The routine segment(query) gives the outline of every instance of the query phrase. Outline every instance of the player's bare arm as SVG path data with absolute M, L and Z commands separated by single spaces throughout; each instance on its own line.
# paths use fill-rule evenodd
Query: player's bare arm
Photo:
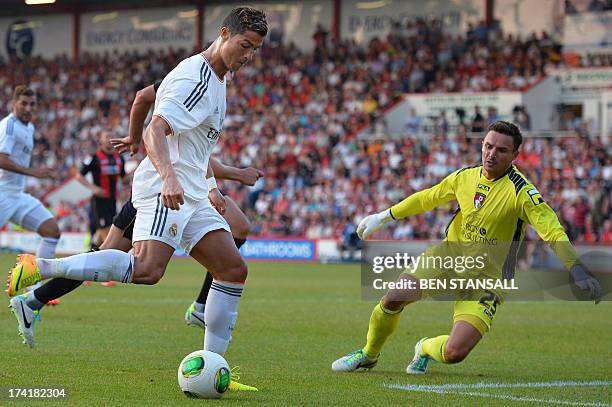
M 144 138 L 145 147 L 150 160 L 162 179 L 163 183 L 161 194 L 162 202 L 168 209 L 180 210 L 180 205 L 184 204 L 184 193 L 170 160 L 168 146 L 166 140 L 166 136 L 172 133 L 171 129 L 167 122 L 159 116 L 154 116 L 146 131 Z
M 52 169 L 44 167 L 38 168 L 30 168 L 22 166 L 16 163 L 10 159 L 9 155 L 4 153 L 0 153 L 0 169 L 2 169 L 13 172 L 25 175 L 43 179 L 54 179 L 54 172 Z
M 142 140 L 144 122 L 155 100 L 156 91 L 155 93 L 154 85 L 150 85 L 136 92 L 135 98 L 130 111 L 130 115 L 128 131 L 128 136 L 121 138 L 116 138 L 109 140 L 118 152 L 122 154 L 128 152 L 132 155 L 137 153 Z
M 84 186 L 91 191 L 94 196 L 103 198 L 107 197 L 103 189 L 102 188 L 97 186 L 90 182 L 82 175 L 78 172 L 76 173 L 75 179 Z
M 226 203 L 225 199 L 217 187 L 216 183 L 214 170 L 210 160 L 209 160 L 206 178 L 208 183 L 209 189 L 209 199 L 214 208 L 222 215 L 224 215 L 226 210 Z
M 244 168 L 239 168 L 223 164 L 215 158 L 211 157 L 210 162 L 216 178 L 237 181 L 245 185 L 253 186 L 259 178 L 264 176 L 263 171 L 252 167 Z

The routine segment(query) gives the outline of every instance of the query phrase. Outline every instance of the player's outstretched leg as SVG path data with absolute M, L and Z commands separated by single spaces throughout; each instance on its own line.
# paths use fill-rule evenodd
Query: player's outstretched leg
M 236 246 L 239 249 L 246 241 L 251 229 L 250 223 L 248 219 L 238 206 L 235 201 L 226 195 L 226 211 L 223 216 L 228 223 Z M 189 306 L 185 313 L 184 318 L 188 326 L 193 326 L 205 328 L 204 320 L 205 306 L 208 295 L 212 284 L 213 278 L 211 273 L 207 272 L 204 282 L 197 299 Z
M 39 311 L 46 305 L 55 305 L 55 301 L 59 302 L 59 298 L 71 292 L 83 284 L 83 281 L 67 279 L 65 278 L 53 278 L 43 284 L 42 283 L 38 283 L 34 286 L 28 288 L 26 301 L 29 307 L 34 310 Z M 90 252 L 96 251 L 93 248 Z
M 34 256 L 29 254 L 19 255 L 15 266 L 10 270 L 7 285 L 7 294 L 11 297 L 15 296 L 24 288 L 44 279 L 59 277 L 82 281 L 112 281 L 124 283 L 147 284 L 156 284 L 163 275 L 166 267 L 174 251 L 174 247 L 166 243 L 154 240 L 142 240 L 134 243 L 134 255 L 114 249 L 105 250 L 81 254 L 58 259 L 38 259 Z
M 7 295 L 13 297 L 26 287 L 34 284 L 41 280 L 56 277 L 61 277 L 69 279 L 83 281 L 87 280 L 94 281 L 114 281 L 128 283 L 132 281 L 134 266 L 134 256 L 117 250 L 106 250 L 97 252 L 86 253 L 58 259 L 37 259 L 34 255 L 26 254 L 18 256 L 17 263 L 10 271 L 8 281 Z
M 420 290 L 397 290 L 389 290 L 378 304 L 373 309 L 369 323 L 367 335 L 367 343 L 362 349 L 352 352 L 338 359 L 332 363 L 332 370 L 338 372 L 349 372 L 354 371 L 360 368 L 369 369 L 375 366 L 382 349 L 387 339 L 391 336 L 398 326 L 400 318 L 400 314 L 406 304 L 420 299 Z M 414 278 L 404 274 L 399 278 L 412 280 Z
M 82 285 L 83 281 L 73 280 L 62 278 L 54 278 L 36 288 L 27 292 L 26 297 L 27 295 L 26 301 L 29 307 L 34 310 L 39 311 L 47 304 L 49 305 L 53 305 L 52 301 L 59 301 L 59 298 Z
M 82 285 L 83 281 L 60 278 L 54 278 L 43 284 L 38 287 L 33 286 L 31 291 L 28 291 L 27 296 L 26 303 L 33 311 L 39 311 L 47 304 L 52 306 L 54 301 L 59 301 L 59 298 L 73 291 L 77 288 Z M 124 231 L 112 224 L 109 234 L 99 249 L 108 249 L 112 248 L 127 252 L 132 248 L 131 240 L 123 236 Z M 38 257 L 46 257 L 38 255 Z

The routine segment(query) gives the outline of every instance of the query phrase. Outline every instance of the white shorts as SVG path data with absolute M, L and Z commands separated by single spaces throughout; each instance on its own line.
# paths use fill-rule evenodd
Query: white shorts
M 211 204 L 208 199 L 198 201 L 185 197 L 185 202 L 178 211 L 168 209 L 163 205 L 160 195 L 147 198 L 134 200 L 133 204 L 137 211 L 132 241 L 156 240 L 161 241 L 175 248 L 181 247 L 188 254 L 197 243 L 209 232 L 221 229 L 231 233 L 228 223 Z
M 53 219 L 53 216 L 38 199 L 27 193 L 23 192 L 11 192 L 0 194 L 0 227 L 11 222 L 33 232 L 37 232 L 42 223 L 49 219 Z

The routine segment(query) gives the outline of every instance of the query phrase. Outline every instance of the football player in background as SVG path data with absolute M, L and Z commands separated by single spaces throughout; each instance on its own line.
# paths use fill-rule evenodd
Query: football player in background
M 90 230 L 92 237 L 91 247 L 99 247 L 106 238 L 114 218 L 117 213 L 117 199 L 119 182 L 126 179 L 125 164 L 119 153 L 115 151 L 110 141 L 112 133 L 109 129 L 102 129 L 99 134 L 99 148 L 84 161 L 76 176 L 78 181 L 92 192 L 91 205 L 94 218 Z M 93 183 L 88 181 L 85 177 L 88 173 L 92 173 Z
M 12 101 L 12 112 L 0 121 L 0 191 L 0 228 L 10 222 L 37 233 L 41 236 L 42 240 L 37 251 L 37 256 L 47 258 L 53 258 L 61 235 L 58 225 L 53 216 L 40 201 L 25 191 L 27 176 L 43 179 L 54 179 L 54 171 L 50 168 L 45 167 L 37 168 L 30 168 L 33 148 L 35 127 L 32 122 L 32 118 L 37 106 L 37 97 L 33 90 L 24 85 L 19 85 L 14 90 Z

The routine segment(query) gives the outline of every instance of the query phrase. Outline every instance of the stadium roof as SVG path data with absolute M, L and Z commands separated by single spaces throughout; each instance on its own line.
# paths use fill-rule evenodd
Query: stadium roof
M 0 0 L 0 16 L 23 16 L 37 14 L 85 12 L 137 8 L 145 8 L 184 5 L 198 5 L 212 2 L 204 0 L 106 0 L 102 1 L 98 0 L 56 0 L 55 4 L 41 5 L 26 5 L 24 0 Z

